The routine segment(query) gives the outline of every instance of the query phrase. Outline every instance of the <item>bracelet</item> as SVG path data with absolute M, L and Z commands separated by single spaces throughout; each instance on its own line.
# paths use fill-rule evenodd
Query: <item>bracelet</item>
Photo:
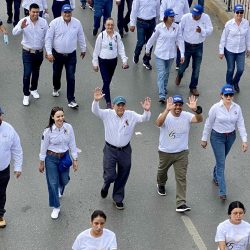
M 196 112 L 195 110 L 194 112 L 199 115 L 200 114 L 202 114 L 202 107 L 201 106 L 197 106 Z

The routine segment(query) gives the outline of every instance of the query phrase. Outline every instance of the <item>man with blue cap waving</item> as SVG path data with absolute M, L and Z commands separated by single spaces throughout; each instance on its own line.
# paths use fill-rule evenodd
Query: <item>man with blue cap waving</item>
M 147 96 L 143 102 L 140 103 L 145 112 L 141 115 L 133 111 L 126 110 L 126 100 L 124 97 L 120 96 L 115 97 L 113 101 L 113 109 L 100 109 L 99 102 L 104 96 L 100 88 L 96 88 L 94 92 L 94 100 L 92 104 L 92 112 L 98 117 L 103 120 L 105 132 L 105 145 L 103 150 L 104 154 L 103 159 L 103 172 L 104 184 L 101 190 L 101 195 L 102 199 L 107 197 L 110 184 L 114 182 L 113 193 L 113 198 L 116 208 L 120 210 L 124 209 L 123 201 L 125 193 L 125 186 L 128 179 L 131 167 L 131 154 L 132 152 L 130 143 L 136 124 L 149 120 L 151 115 L 150 109 L 151 103 L 151 99 Z
M 166 196 L 165 185 L 168 178 L 168 170 L 173 165 L 175 173 L 176 185 L 176 212 L 181 212 L 190 211 L 191 209 L 186 203 L 186 180 L 188 161 L 188 156 L 189 152 L 188 147 L 189 132 L 191 123 L 199 123 L 203 121 L 202 110 L 201 106 L 197 106 L 197 99 L 193 95 L 189 98 L 189 102 L 187 105 L 195 114 L 189 112 L 183 111 L 183 103 L 184 105 L 183 97 L 179 95 L 176 95 L 167 99 L 166 108 L 159 116 L 156 121 L 156 125 L 160 127 L 159 150 L 159 164 L 157 176 L 157 191 L 159 195 Z

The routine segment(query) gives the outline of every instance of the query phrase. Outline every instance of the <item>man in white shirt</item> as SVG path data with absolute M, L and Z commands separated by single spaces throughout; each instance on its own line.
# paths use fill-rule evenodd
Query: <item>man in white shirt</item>
M 104 154 L 103 159 L 103 172 L 104 184 L 101 191 L 101 197 L 106 199 L 110 185 L 110 184 L 114 182 L 113 194 L 113 198 L 116 208 L 120 210 L 124 209 L 123 201 L 125 193 L 125 187 L 131 168 L 131 148 L 130 143 L 136 124 L 149 120 L 151 115 L 150 111 L 151 101 L 147 96 L 142 104 L 144 111 L 142 115 L 138 114 L 134 111 L 126 110 L 126 101 L 124 97 L 120 96 L 115 97 L 113 101 L 113 109 L 100 109 L 99 102 L 104 96 L 100 88 L 96 88 L 94 92 L 94 100 L 92 104 L 92 112 L 98 117 L 103 120 L 105 132 L 105 146 L 103 150 Z M 117 165 L 117 171 L 115 170 Z
M 159 195 L 166 196 L 165 185 L 168 178 L 168 170 L 173 165 L 175 173 L 176 185 L 176 212 L 184 212 L 192 209 L 186 204 L 186 180 L 188 161 L 188 156 L 189 152 L 188 147 L 189 132 L 191 123 L 199 123 L 203 121 L 202 110 L 201 106 L 197 106 L 197 99 L 193 96 L 189 97 L 189 101 L 188 106 L 192 111 L 196 113 L 195 115 L 189 112 L 183 111 L 183 106 L 184 102 L 182 96 L 176 95 L 167 99 L 166 108 L 159 116 L 156 121 L 156 125 L 160 127 L 159 150 L 159 164 L 157 176 L 157 191 Z
M 6 226 L 6 222 L 4 218 L 5 211 L 6 195 L 6 191 L 7 187 L 10 177 L 10 161 L 13 160 L 14 168 L 14 175 L 18 178 L 20 177 L 22 169 L 23 153 L 19 137 L 14 128 L 8 123 L 3 120 L 3 112 L 0 106 L 0 228 L 4 228 Z
M 185 14 L 182 18 L 180 24 L 181 31 L 185 42 L 185 62 L 180 65 L 176 79 L 176 85 L 179 86 L 184 73 L 187 68 L 188 68 L 191 57 L 192 57 L 192 73 L 191 80 L 189 85 L 190 93 L 196 96 L 199 96 L 199 93 L 197 89 L 198 82 L 201 63 L 202 62 L 203 48 L 203 43 L 207 37 L 213 32 L 213 28 L 210 17 L 207 14 L 203 13 L 203 6 L 195 4 L 191 12 L 192 13 Z
M 29 16 L 22 19 L 17 24 L 12 31 L 13 35 L 23 34 L 23 38 L 21 42 L 22 46 L 23 46 L 22 55 L 24 69 L 23 78 L 23 95 L 24 93 L 23 103 L 24 107 L 29 105 L 29 99 L 30 93 L 36 100 L 40 97 L 37 91 L 40 68 L 43 61 L 43 48 L 45 44 L 45 38 L 48 27 L 47 21 L 39 16 L 39 6 L 35 3 L 30 5 L 29 10 Z
M 136 24 L 137 32 L 137 42 L 136 47 L 134 53 L 133 61 L 136 65 L 139 61 L 139 58 L 141 51 L 143 47 L 147 42 L 153 33 L 154 30 L 159 18 L 160 14 L 160 0 L 150 0 L 152 1 L 144 0 L 133 0 L 132 8 L 130 18 L 130 31 L 133 32 L 135 31 L 135 26 Z M 151 49 L 148 57 L 145 52 L 143 59 L 143 65 L 146 69 L 151 70 L 152 68 L 151 64 L 150 64 L 152 48 Z
M 75 74 L 77 59 L 76 54 L 77 44 L 77 40 L 79 43 L 81 52 L 80 56 L 83 60 L 86 52 L 86 45 L 85 38 L 82 26 L 80 21 L 72 16 L 72 9 L 70 5 L 67 4 L 62 7 L 62 16 L 55 19 L 50 23 L 49 28 L 46 35 L 45 42 L 45 46 L 47 54 L 47 59 L 51 62 L 53 62 L 53 83 L 54 89 L 52 94 L 54 97 L 58 97 L 61 86 L 61 76 L 63 67 L 64 65 L 66 70 L 67 88 L 67 92 L 68 106 L 71 108 L 75 108 L 79 107 L 75 100 Z

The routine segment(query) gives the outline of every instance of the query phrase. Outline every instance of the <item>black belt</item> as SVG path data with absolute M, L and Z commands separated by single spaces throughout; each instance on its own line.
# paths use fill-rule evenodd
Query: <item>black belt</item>
M 154 22 L 155 20 L 155 18 L 148 20 L 147 20 L 137 17 L 137 21 L 148 23 Z
M 130 143 L 129 143 L 126 145 L 122 147 L 117 147 L 112 145 L 107 142 L 106 141 L 106 145 L 110 147 L 119 151 L 123 150 L 124 149 L 130 145 Z
M 23 45 L 23 50 L 27 51 L 33 54 L 35 54 L 43 52 L 43 49 L 40 49 L 36 50 L 28 48 L 24 46 Z
M 57 153 L 53 151 L 49 150 L 47 150 L 47 154 L 58 158 L 62 158 L 67 151 L 63 153 Z
M 197 47 L 201 45 L 202 44 L 204 43 L 193 44 L 186 42 L 185 43 L 185 44 L 191 47 Z
M 74 53 L 76 52 L 74 51 L 70 53 L 59 53 L 54 49 L 53 48 L 53 52 L 56 54 L 67 57 L 68 56 Z

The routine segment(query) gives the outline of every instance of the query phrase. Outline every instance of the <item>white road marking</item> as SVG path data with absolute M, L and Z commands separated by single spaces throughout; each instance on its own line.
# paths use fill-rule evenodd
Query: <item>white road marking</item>
M 193 223 L 189 217 L 185 215 L 183 215 L 182 217 L 181 215 L 181 220 L 182 218 L 184 224 L 188 230 L 190 235 L 191 235 L 195 243 L 199 250 L 207 250 L 207 248 L 204 243 L 201 237 L 198 232 Z

